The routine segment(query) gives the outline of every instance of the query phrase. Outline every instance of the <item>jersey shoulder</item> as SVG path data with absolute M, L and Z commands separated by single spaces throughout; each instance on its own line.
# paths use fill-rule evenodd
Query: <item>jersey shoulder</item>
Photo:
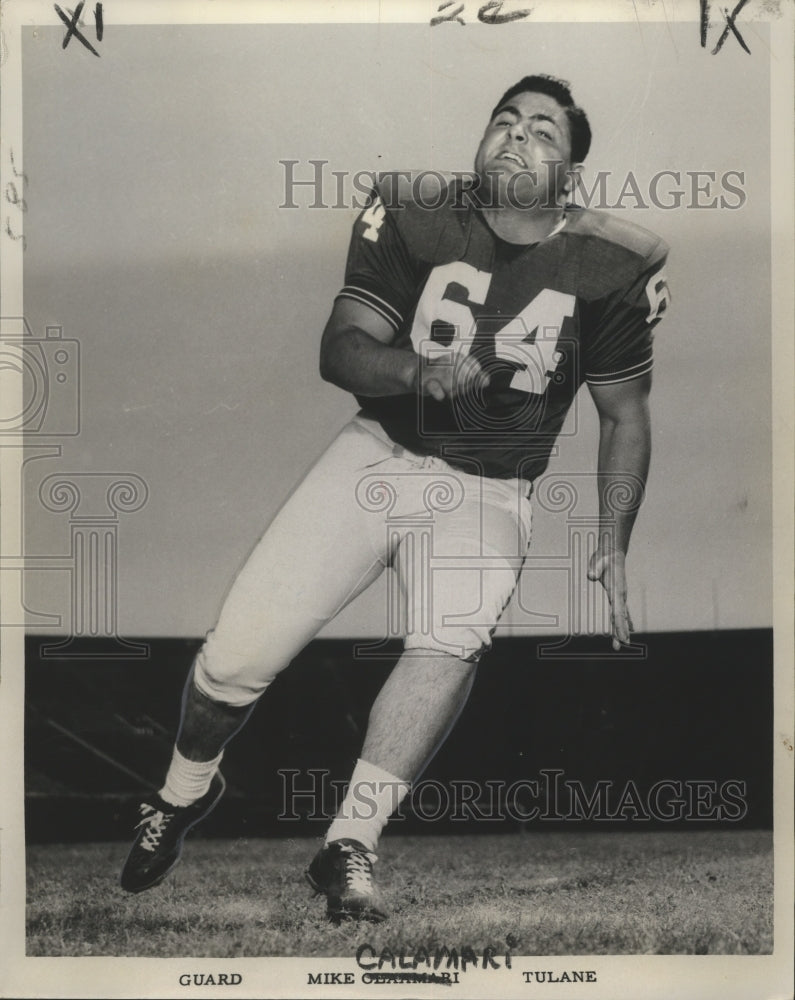
M 665 256 L 670 249 L 663 239 L 651 231 L 637 224 L 602 211 L 574 206 L 570 206 L 567 212 L 567 224 L 572 231 L 585 236 L 589 236 L 653 262 L 654 258 Z
M 374 192 L 379 198 L 411 255 L 419 261 L 435 266 L 457 259 L 464 253 L 468 242 L 472 208 L 466 192 L 472 184 L 471 175 L 446 173 L 435 171 L 394 171 L 379 175 Z
M 655 233 L 632 222 L 601 211 L 573 206 L 567 210 L 567 231 L 577 251 L 580 262 L 580 272 L 585 279 L 587 297 L 596 297 L 632 283 L 644 273 L 665 263 L 669 250 L 667 243 Z

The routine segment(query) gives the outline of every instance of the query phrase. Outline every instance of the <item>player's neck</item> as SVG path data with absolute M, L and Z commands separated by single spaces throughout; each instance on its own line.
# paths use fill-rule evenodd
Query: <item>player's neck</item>
M 482 208 L 482 215 L 489 228 L 500 238 L 506 242 L 518 244 L 530 244 L 540 242 L 550 235 L 560 224 L 564 216 L 564 208 L 560 206 L 553 208 L 547 208 L 520 210 L 505 208 Z

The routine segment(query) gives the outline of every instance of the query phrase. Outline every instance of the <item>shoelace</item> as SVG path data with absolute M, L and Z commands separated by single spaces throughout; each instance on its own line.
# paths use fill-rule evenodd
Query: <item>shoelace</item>
M 351 890 L 367 894 L 371 894 L 373 890 L 372 883 L 372 865 L 376 858 L 375 854 L 363 853 L 347 847 L 345 862 L 345 878 L 347 887 Z
M 169 822 L 173 817 L 174 813 L 164 813 L 143 802 L 140 808 L 142 817 L 136 827 L 146 827 L 140 845 L 145 851 L 152 852 L 159 846 L 159 842 Z

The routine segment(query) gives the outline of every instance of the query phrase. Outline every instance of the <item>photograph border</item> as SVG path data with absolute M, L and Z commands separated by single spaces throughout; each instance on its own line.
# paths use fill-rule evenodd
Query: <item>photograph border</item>
M 775 701 L 774 712 L 774 953 L 763 956 L 568 956 L 545 959 L 545 968 L 588 968 L 596 971 L 597 984 L 566 988 L 568 994 L 608 1000 L 645 997 L 781 998 L 792 980 L 793 936 L 793 663 L 793 545 L 793 426 L 795 415 L 792 396 L 795 260 L 795 210 L 793 206 L 793 44 L 794 5 L 750 2 L 746 11 L 771 20 L 771 187 L 773 369 L 774 597 Z M 24 780 L 22 758 L 24 735 L 24 628 L 0 629 L 0 751 L 4 792 L 0 822 L 0 938 L 5 943 L 0 964 L 0 996 L 9 997 L 183 997 L 193 994 L 176 982 L 179 973 L 216 971 L 219 959 L 35 958 L 25 956 Z M 337 22 L 428 23 L 439 4 L 370 0 L 329 4 L 307 0 L 215 4 L 212 0 L 119 0 L 103 4 L 106 24 L 172 24 Z M 0 23 L 0 123 L 2 135 L 0 191 L 23 190 L 25 166 L 17 151 L 23 150 L 21 33 L 24 26 L 61 24 L 51 2 L 5 0 Z M 299 997 L 307 995 L 307 974 L 321 968 L 360 973 L 352 956 L 329 959 L 251 958 L 223 960 L 223 968 L 244 974 L 240 989 L 208 987 L 198 991 L 202 997 Z M 541 21 L 692 21 L 694 32 L 699 28 L 700 0 L 534 0 L 532 18 Z M 0 267 L 0 310 L 5 318 L 24 316 L 22 285 L 24 221 L 20 200 L 5 199 Z M 0 478 L 3 504 L 0 516 L 0 553 L 20 553 L 22 446 L 0 441 Z M 551 988 L 530 990 L 520 977 L 533 957 L 514 956 L 512 971 L 497 976 L 478 969 L 467 972 L 466 995 L 488 997 L 559 996 Z M 391 987 L 390 996 L 445 996 L 436 986 Z M 344 987 L 345 996 L 381 996 L 384 987 Z M 20 596 L 0 573 L 0 602 L 15 602 Z M 319 997 L 342 995 L 340 987 L 315 986 L 310 993 Z M 3 404 L 21 409 L 22 383 L 18 399 Z

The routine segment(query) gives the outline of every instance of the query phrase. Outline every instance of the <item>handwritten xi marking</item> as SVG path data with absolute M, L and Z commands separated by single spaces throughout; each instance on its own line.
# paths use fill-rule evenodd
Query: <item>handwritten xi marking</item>
M 54 8 L 59 17 L 68 29 L 62 43 L 62 48 L 65 49 L 73 36 L 90 51 L 99 58 L 99 53 L 78 29 L 79 20 L 86 0 L 81 0 L 74 12 L 69 7 L 67 10 L 71 18 L 60 8 L 58 4 L 54 4 Z M 102 3 L 96 3 L 94 11 L 96 36 L 98 41 L 102 40 L 104 27 L 103 26 Z

